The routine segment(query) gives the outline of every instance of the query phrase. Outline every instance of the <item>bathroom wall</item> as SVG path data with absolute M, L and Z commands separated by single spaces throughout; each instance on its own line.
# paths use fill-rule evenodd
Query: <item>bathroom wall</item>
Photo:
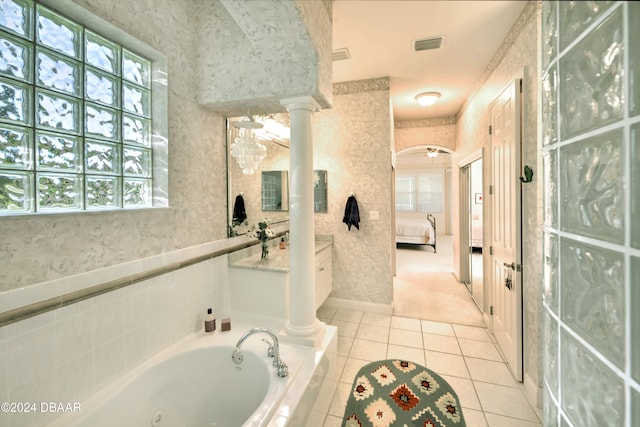
M 0 425 L 13 427 L 28 426 L 42 426 L 63 413 L 44 413 L 40 411 L 40 402 L 80 403 L 81 407 L 86 398 L 140 363 L 187 335 L 202 330 L 202 314 L 211 306 L 219 316 L 229 304 L 222 287 L 228 282 L 227 257 L 224 256 L 175 271 L 146 281 L 61 308 L 0 328 L 0 402 L 35 402 L 38 410 L 34 413 L 12 413 L 0 412 Z
M 637 218 L 640 211 L 640 58 L 640 6 L 635 2 L 574 2 L 544 1 L 542 16 L 542 147 L 544 160 L 544 426 L 574 426 L 599 425 L 640 426 L 640 291 L 640 226 Z
M 522 237 L 524 350 L 524 380 L 529 396 L 535 401 L 540 392 L 541 380 L 541 321 L 539 317 L 541 306 L 542 267 L 541 262 L 542 244 L 539 235 L 542 222 L 542 184 L 540 178 L 541 172 L 538 162 L 537 126 L 538 84 L 538 24 L 540 12 L 536 2 L 529 2 L 484 73 L 472 95 L 468 98 L 458 115 L 456 127 L 456 151 L 453 156 L 453 165 L 477 151 L 488 146 L 489 106 L 502 90 L 515 79 L 523 78 L 522 133 L 522 163 L 531 166 L 535 173 L 533 182 L 522 186 Z M 459 272 L 459 229 L 460 225 L 458 205 L 459 172 L 455 167 L 452 174 L 454 271 Z M 488 193 L 490 175 L 484 174 L 484 193 Z M 485 257 L 483 271 L 490 271 L 489 257 Z M 488 292 L 485 292 L 484 311 L 488 313 Z M 487 229 L 483 238 L 488 242 Z
M 391 138 L 392 126 L 388 77 L 354 82 L 338 83 L 334 85 L 334 104 L 332 109 L 318 111 L 313 117 L 314 169 L 327 169 L 328 189 L 328 213 L 315 213 L 315 233 L 333 234 L 333 291 L 330 297 L 376 304 L 390 311 L 392 300 L 392 272 L 391 251 L 392 245 L 391 218 L 392 183 L 391 170 Z M 346 202 L 352 191 L 358 202 L 361 222 L 359 231 L 352 226 L 350 232 L 342 221 Z M 378 212 L 379 220 L 370 219 L 370 212 Z
M 0 257 L 4 261 L 0 272 L 0 292 L 80 273 L 226 237 L 226 182 L 225 127 L 223 117 L 201 107 L 196 102 L 198 77 L 194 71 L 194 49 L 198 42 L 193 27 L 199 16 L 198 1 L 143 0 L 134 2 L 122 0 L 77 0 L 78 5 L 104 19 L 166 55 L 168 59 L 169 200 L 170 208 L 133 211 L 103 212 L 5 217 L 0 220 Z M 50 2 L 62 12 L 73 3 Z M 108 35 L 109 28 L 106 24 L 103 31 Z
M 448 118 L 415 120 L 396 121 L 394 130 L 395 146 L 396 152 L 400 152 L 408 148 L 427 145 L 442 147 L 454 152 L 456 148 L 456 134 L 455 117 L 446 117 Z

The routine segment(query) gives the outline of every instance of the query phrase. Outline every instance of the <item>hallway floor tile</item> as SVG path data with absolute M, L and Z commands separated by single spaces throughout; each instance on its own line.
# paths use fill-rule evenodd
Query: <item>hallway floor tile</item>
M 514 380 L 485 328 L 405 317 L 339 310 L 321 307 L 317 314 L 321 321 L 338 327 L 339 383 L 323 425 L 325 427 L 340 427 L 354 377 L 360 368 L 371 361 L 392 358 L 406 359 L 425 366 L 441 375 L 451 385 L 458 395 L 468 427 L 529 427 L 542 426 L 536 411 L 530 405 L 524 394 L 522 385 Z

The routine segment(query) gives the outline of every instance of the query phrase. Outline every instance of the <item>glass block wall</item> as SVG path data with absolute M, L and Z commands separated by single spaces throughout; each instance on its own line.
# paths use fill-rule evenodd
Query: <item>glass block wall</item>
M 66 211 L 150 207 L 152 190 L 151 103 L 151 62 L 32 0 L 0 0 L 0 215 Z
M 542 83 L 541 87 L 543 171 L 544 181 L 544 426 L 640 426 L 640 271 L 640 2 L 580 1 L 544 1 L 542 8 Z

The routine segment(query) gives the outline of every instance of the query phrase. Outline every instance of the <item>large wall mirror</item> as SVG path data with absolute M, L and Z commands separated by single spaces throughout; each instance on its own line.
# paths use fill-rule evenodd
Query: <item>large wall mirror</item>
M 227 176 L 228 190 L 228 233 L 230 237 L 244 234 L 254 225 L 266 217 L 273 225 L 289 220 L 289 147 L 288 129 L 288 116 L 285 112 L 266 116 L 240 117 L 227 119 L 227 138 L 228 172 Z M 242 129 L 232 125 L 237 121 L 245 121 L 249 119 L 262 124 L 263 128 L 253 132 L 258 144 L 264 146 L 264 157 L 253 171 L 243 170 L 238 159 L 231 154 L 233 143 L 246 143 L 237 139 L 244 137 Z M 327 212 L 327 171 L 316 170 L 314 176 L 314 212 Z M 237 155 L 239 148 L 248 148 L 240 144 L 236 146 L 234 151 Z

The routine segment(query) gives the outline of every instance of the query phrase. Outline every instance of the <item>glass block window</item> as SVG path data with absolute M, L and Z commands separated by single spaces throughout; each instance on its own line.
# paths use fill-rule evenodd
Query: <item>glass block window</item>
M 399 174 L 396 178 L 396 211 L 413 212 L 439 213 L 443 211 L 443 197 L 444 181 L 442 173 L 427 173 L 423 174 Z
M 151 61 L 48 8 L 32 0 L 0 0 L 0 215 L 151 207 L 153 186 L 151 137 L 152 121 Z

